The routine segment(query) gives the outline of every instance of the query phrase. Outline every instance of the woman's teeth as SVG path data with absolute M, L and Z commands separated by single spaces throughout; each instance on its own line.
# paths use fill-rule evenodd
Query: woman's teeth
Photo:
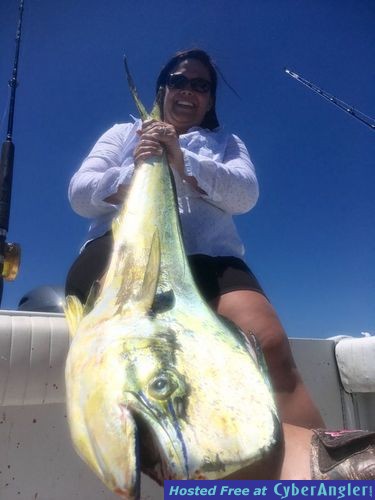
M 187 107 L 192 108 L 194 107 L 193 103 L 185 101 L 177 101 L 177 105 L 183 106 Z

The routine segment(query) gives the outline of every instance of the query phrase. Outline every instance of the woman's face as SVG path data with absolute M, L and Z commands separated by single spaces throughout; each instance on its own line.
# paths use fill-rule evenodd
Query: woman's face
M 190 84 L 186 84 L 182 89 L 166 87 L 163 108 L 164 121 L 174 126 L 179 134 L 184 133 L 190 128 L 196 126 L 200 126 L 206 114 L 212 106 L 212 99 L 210 90 L 206 93 L 193 90 Z M 194 59 L 186 59 L 173 68 L 171 73 L 182 75 L 189 79 L 200 78 L 211 82 L 209 71 L 205 65 L 198 60 Z

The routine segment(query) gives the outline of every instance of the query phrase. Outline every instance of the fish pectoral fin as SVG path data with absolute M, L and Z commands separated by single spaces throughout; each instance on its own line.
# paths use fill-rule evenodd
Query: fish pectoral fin
M 94 308 L 97 297 L 98 298 L 101 287 L 101 282 L 98 280 L 96 280 L 91 287 L 89 294 L 83 309 L 83 316 L 85 316 Z
M 152 240 L 147 264 L 145 270 L 143 282 L 139 294 L 139 298 L 142 303 L 142 305 L 146 310 L 150 310 L 154 301 L 156 293 L 160 272 L 161 253 L 159 231 L 155 230 Z
M 118 217 L 115 217 L 112 222 L 112 227 L 113 239 L 115 240 L 118 234 L 120 226 L 120 222 Z
M 151 240 L 151 245 L 149 251 L 145 250 L 140 251 L 136 257 L 131 252 L 125 255 L 126 265 L 123 263 L 120 268 L 129 270 L 125 276 L 120 275 L 116 276 L 118 292 L 117 297 L 118 313 L 127 311 L 129 307 L 144 311 L 149 311 L 152 307 L 156 293 L 160 272 L 161 251 L 159 234 L 156 229 Z M 106 284 L 102 287 L 106 289 Z
M 76 296 L 70 295 L 66 297 L 66 302 L 64 308 L 65 315 L 68 325 L 69 331 L 71 338 L 73 338 L 78 328 L 78 326 L 84 314 L 83 313 L 84 309 L 82 304 Z

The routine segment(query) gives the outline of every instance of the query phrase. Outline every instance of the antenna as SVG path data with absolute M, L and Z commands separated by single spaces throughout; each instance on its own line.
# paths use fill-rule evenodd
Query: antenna
M 330 102 L 366 125 L 375 131 L 375 120 L 361 112 L 357 110 L 352 106 L 330 94 L 321 89 L 317 86 L 305 79 L 296 73 L 286 68 L 285 69 L 285 73 L 295 79 L 300 83 L 306 86 L 311 90 Z
M 10 280 L 14 280 L 17 274 L 19 265 L 20 248 L 17 244 L 7 243 L 6 239 L 9 226 L 9 221 L 11 198 L 13 173 L 14 153 L 15 149 L 12 141 L 16 90 L 18 84 L 17 79 L 18 65 L 20 46 L 24 0 L 20 0 L 18 23 L 16 34 L 16 42 L 15 55 L 12 76 L 9 81 L 9 85 L 11 89 L 8 118 L 8 123 L 6 139 L 2 144 L 0 162 L 0 302 L 1 304 L 3 289 L 3 279 Z

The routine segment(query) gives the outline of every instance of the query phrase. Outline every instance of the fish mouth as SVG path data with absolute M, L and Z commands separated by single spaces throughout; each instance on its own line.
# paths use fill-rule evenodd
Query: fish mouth
M 137 412 L 132 414 L 137 428 L 139 462 L 140 470 L 162 486 L 165 479 L 172 479 L 176 477 L 176 473 L 172 469 L 163 448 L 158 442 L 158 437 L 156 433 L 148 423 L 144 416 Z
M 139 500 L 141 493 L 141 472 L 147 475 L 162 487 L 166 479 L 186 479 L 186 451 L 181 433 L 175 432 L 174 426 L 163 419 L 161 422 L 150 408 L 139 408 L 136 401 L 128 401 L 128 404 L 121 403 L 117 405 L 117 409 L 113 408 L 113 419 L 101 421 L 102 425 L 98 428 L 96 418 L 104 413 L 100 409 L 90 418 L 85 418 L 86 440 L 85 451 L 80 454 L 108 487 L 121 498 L 128 500 Z

